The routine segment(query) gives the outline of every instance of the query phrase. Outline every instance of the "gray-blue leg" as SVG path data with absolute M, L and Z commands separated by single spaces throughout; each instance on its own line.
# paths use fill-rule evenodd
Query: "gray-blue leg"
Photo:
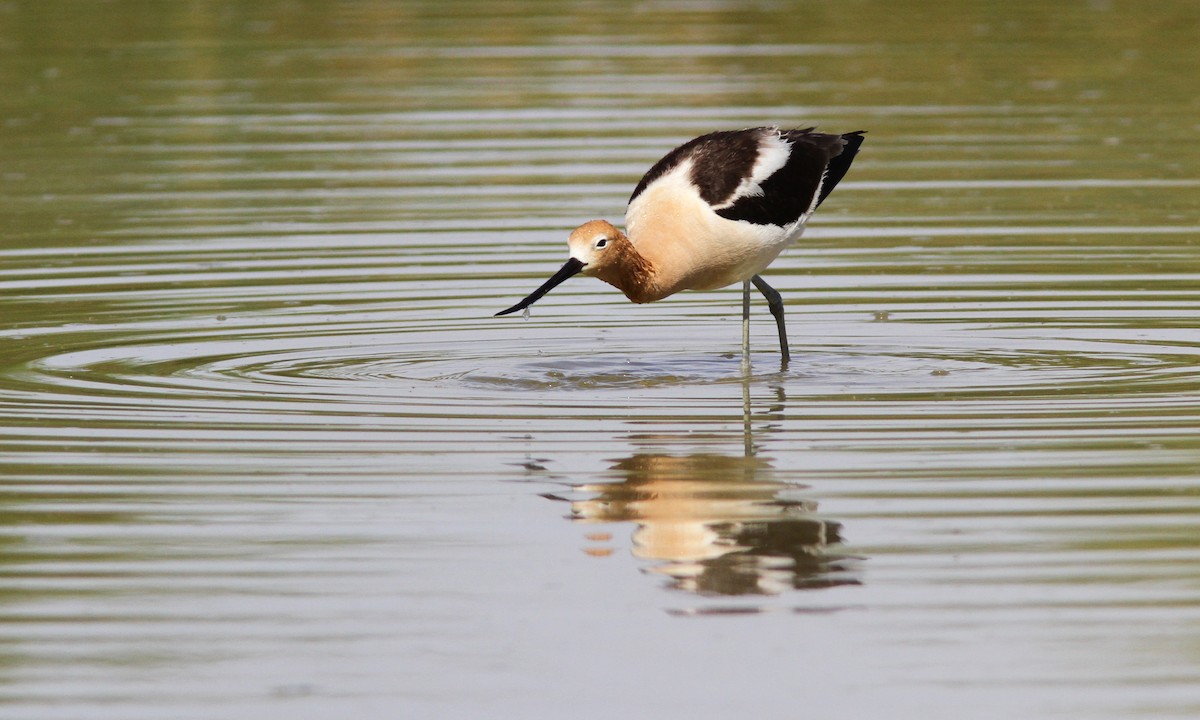
M 780 294 L 758 275 L 754 275 L 751 279 L 755 286 L 767 300 L 770 311 L 776 321 L 781 349 L 782 361 L 786 364 L 790 359 L 790 355 L 786 332 L 783 301 Z

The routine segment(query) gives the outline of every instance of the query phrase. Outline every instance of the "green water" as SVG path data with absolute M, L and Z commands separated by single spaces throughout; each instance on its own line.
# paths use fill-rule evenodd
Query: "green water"
M 14 2 L 0 3 L 0 714 L 6 718 L 518 717 L 1195 718 L 1200 712 L 1200 4 L 1189 2 L 527 2 Z M 596 216 L 618 221 L 639 175 L 672 146 L 706 131 L 773 123 L 869 133 L 861 156 L 800 241 L 765 273 L 786 300 L 793 359 L 783 370 L 766 305 L 755 306 L 753 374 L 740 372 L 740 288 L 635 306 L 598 280 L 572 279 L 537 304 L 530 319 L 493 318 L 561 265 L 570 228 Z

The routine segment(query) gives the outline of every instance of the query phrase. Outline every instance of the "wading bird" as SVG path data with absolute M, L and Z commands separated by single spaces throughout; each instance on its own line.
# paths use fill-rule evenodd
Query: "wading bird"
M 781 295 L 758 275 L 792 242 L 800 236 L 809 217 L 846 174 L 863 141 L 864 130 L 838 135 L 801 129 L 757 128 L 706 134 L 677 147 L 653 165 L 632 192 L 625 218 L 627 234 L 604 220 L 592 220 L 576 228 L 568 238 L 570 256 L 561 269 L 527 297 L 496 316 L 522 311 L 568 278 L 580 273 L 608 282 L 637 304 L 657 301 L 682 290 L 711 290 L 743 282 L 743 366 L 749 366 L 749 307 L 751 282 L 762 293 L 777 324 L 783 364 L 790 360 Z

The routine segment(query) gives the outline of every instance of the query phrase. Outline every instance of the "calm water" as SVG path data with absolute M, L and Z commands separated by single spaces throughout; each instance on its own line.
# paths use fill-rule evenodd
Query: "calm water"
M 520 717 L 1195 718 L 1200 712 L 1200 10 L 1194 2 L 845 2 L 787 3 L 203 2 L 25 2 L 0 2 L 0 560 L 0 714 L 7 718 Z M 618 220 L 639 174 L 670 147 L 703 131 L 768 123 L 870 131 L 861 158 L 802 238 L 767 274 L 787 300 L 794 363 L 781 371 L 770 315 L 756 306 L 753 375 L 739 372 L 739 288 L 635 307 L 597 280 L 573 280 L 536 305 L 532 319 L 492 318 L 562 264 L 567 230 L 593 216 Z

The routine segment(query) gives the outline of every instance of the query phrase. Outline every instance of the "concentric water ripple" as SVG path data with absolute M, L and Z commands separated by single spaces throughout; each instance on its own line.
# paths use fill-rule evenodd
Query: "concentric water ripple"
M 1195 10 L 1189 3 L 882 4 L 590 3 L 71 3 L 0 3 L 0 296 L 0 716 L 26 719 L 220 717 L 682 717 L 815 715 L 906 718 L 1190 718 L 1199 716 L 1200 281 Z M 592 216 L 618 220 L 633 183 L 669 147 L 707 130 L 767 123 L 869 131 L 863 153 L 802 238 L 767 273 L 786 300 L 793 361 L 781 368 L 772 320 L 756 303 L 751 374 L 740 370 L 739 291 L 685 295 L 638 307 L 596 280 L 574 279 L 538 302 L 530 319 L 492 317 L 561 266 L 568 230 Z
M 905 402 L 916 412 L 928 404 L 1001 399 L 1052 415 L 1074 404 L 1103 401 L 1122 411 L 1165 412 L 1167 408 L 1195 408 L 1196 398 L 1187 393 L 1200 379 L 1195 331 L 1185 328 L 1090 327 L 1087 314 L 1041 307 L 1041 313 L 1071 313 L 1070 325 L 1043 329 L 1020 322 L 915 322 L 869 314 L 879 301 L 868 297 L 858 309 L 838 306 L 839 321 L 815 313 L 792 310 L 796 360 L 781 369 L 768 337 L 756 336 L 755 368 L 748 379 L 740 370 L 733 319 L 718 316 L 730 310 L 717 300 L 667 305 L 659 312 L 632 311 L 593 287 L 599 298 L 588 306 L 555 307 L 553 319 L 525 323 L 487 318 L 432 320 L 397 311 L 357 309 L 352 313 L 273 313 L 271 318 L 189 318 L 153 323 L 153 334 L 140 342 L 138 325 L 22 328 L 12 346 L 22 363 L 8 374 L 4 394 L 54 400 L 61 408 L 77 403 L 80 419 L 106 402 L 128 407 L 140 399 L 153 411 L 156 399 L 170 398 L 174 407 L 210 405 L 218 400 L 253 399 L 259 411 L 269 412 L 265 404 L 291 401 L 341 403 L 336 413 L 383 404 L 472 404 L 501 418 L 517 392 L 575 393 L 580 408 L 614 403 L 603 390 L 676 389 L 693 401 L 703 400 L 708 385 L 748 382 L 784 386 L 791 398 L 849 405 L 865 401 Z M 947 312 L 935 304 L 907 305 L 903 314 L 918 317 Z M 54 347 L 56 354 L 33 358 L 25 348 Z M 91 339 L 99 334 L 124 338 L 117 344 Z M 638 398 L 622 394 L 618 401 L 636 406 Z M 1004 308 L 988 308 L 992 316 L 1006 315 Z M 64 353 L 76 341 L 85 347 Z M 1137 313 L 1122 322 L 1136 323 Z

